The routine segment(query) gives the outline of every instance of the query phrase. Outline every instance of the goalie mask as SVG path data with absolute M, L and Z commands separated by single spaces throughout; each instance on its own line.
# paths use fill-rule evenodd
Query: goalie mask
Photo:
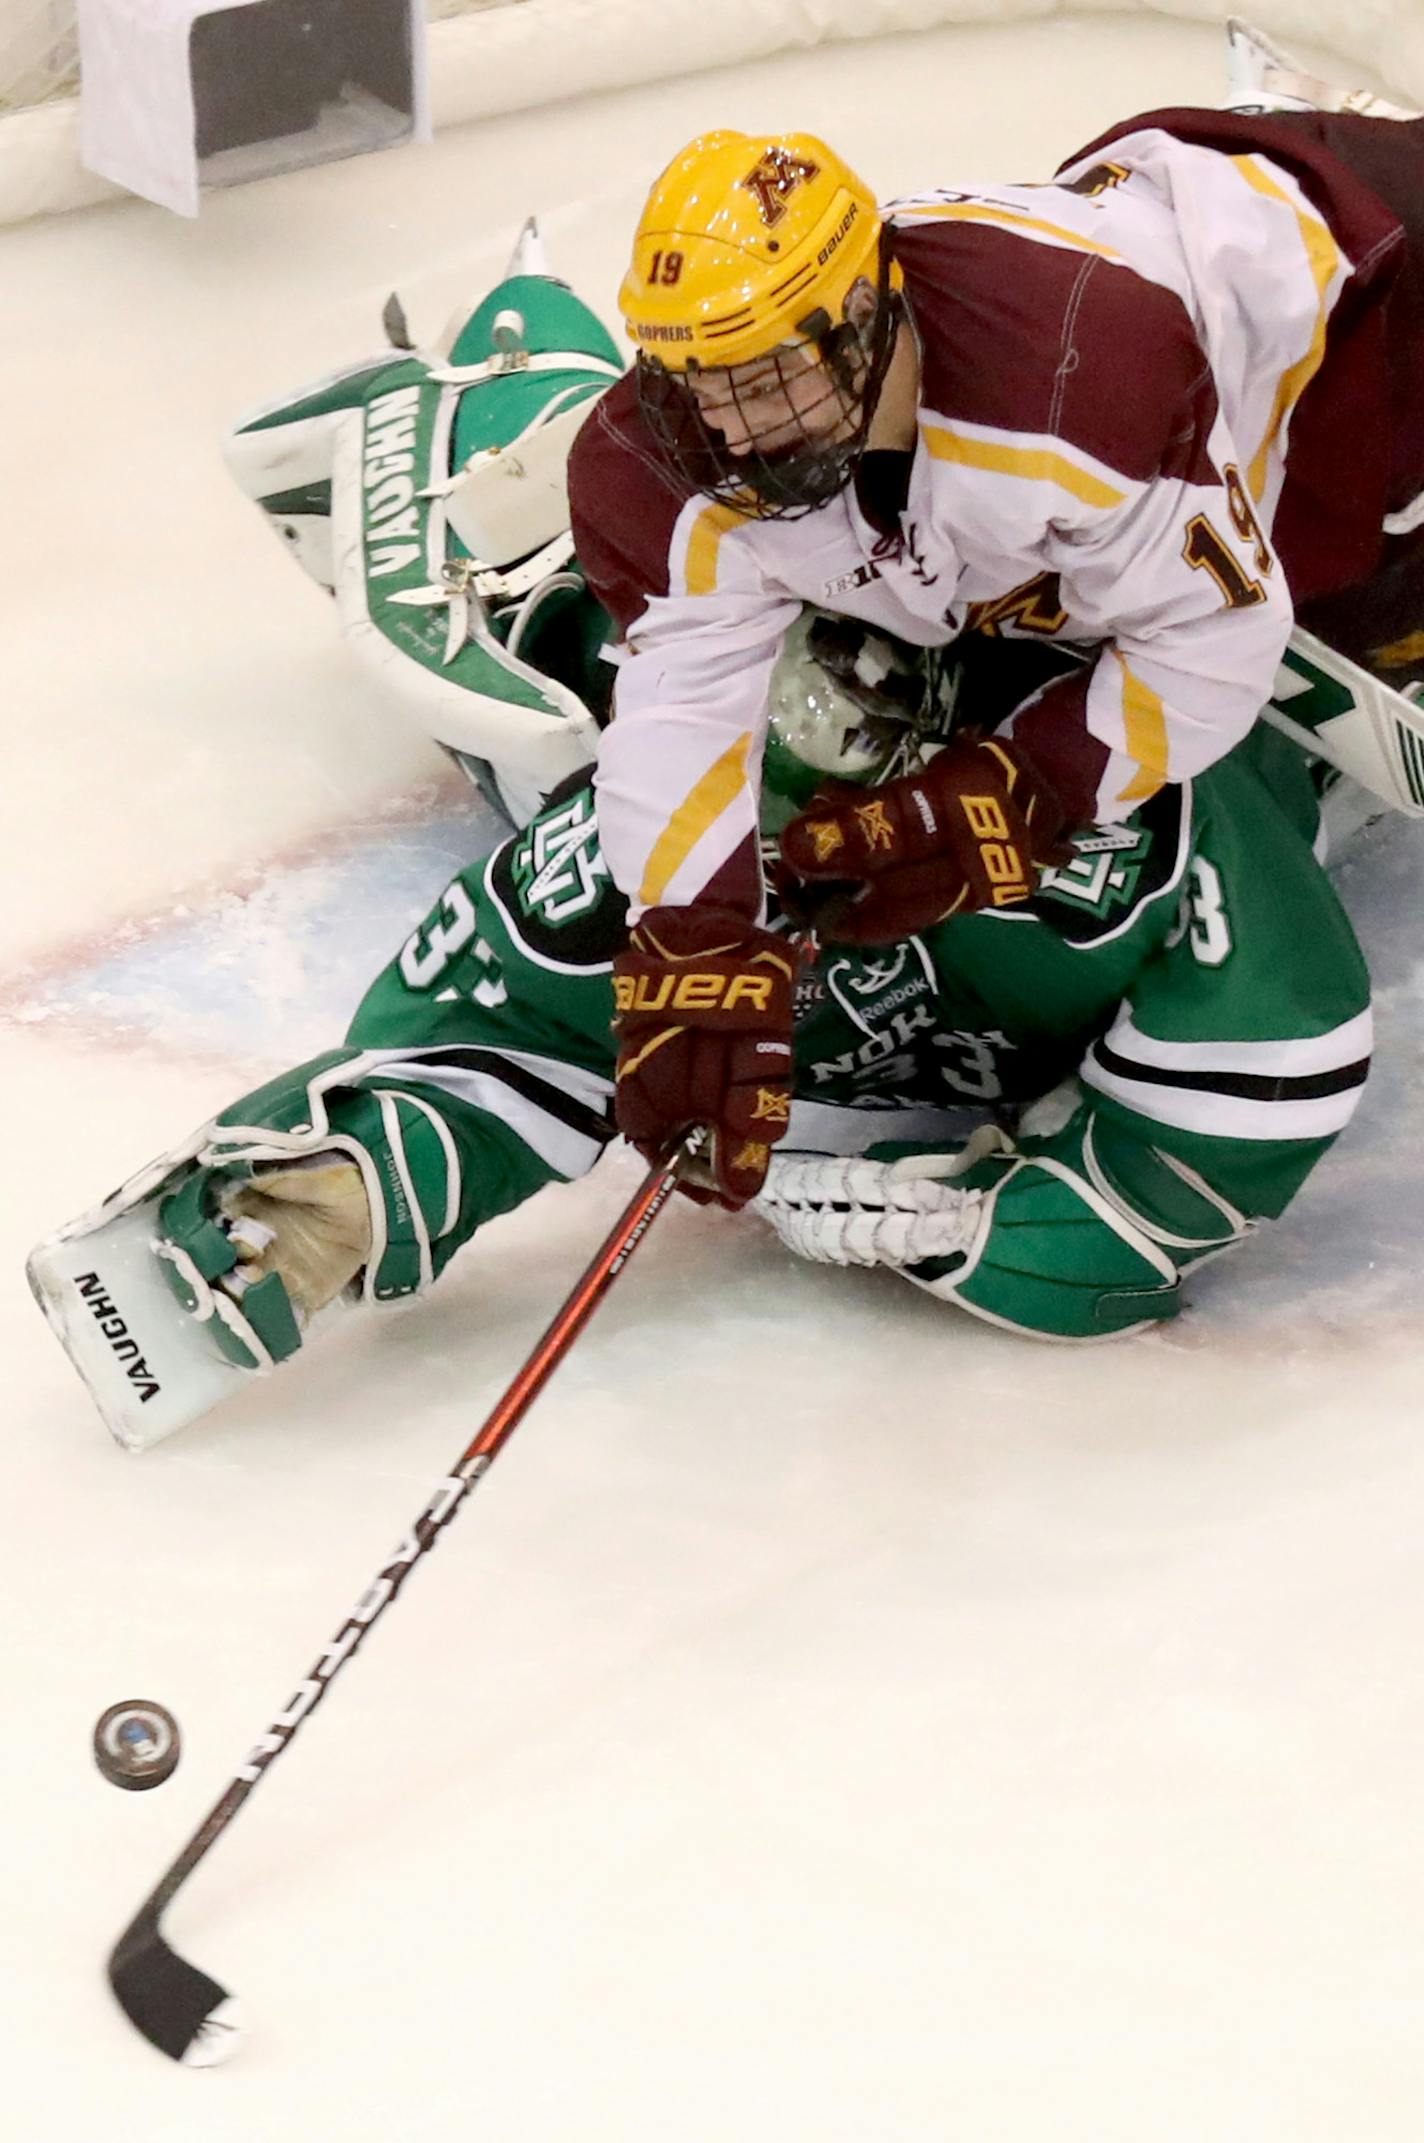
M 781 829 L 831 781 L 873 786 L 915 769 L 947 739 L 953 724 L 956 674 L 944 650 L 917 648 L 852 620 L 807 607 L 789 632 L 771 680 L 759 817 L 763 847 L 774 852 Z
M 693 140 L 657 181 L 643 213 L 619 299 L 630 339 L 638 346 L 637 383 L 643 413 L 672 468 L 696 490 L 724 500 L 757 517 L 787 517 L 812 510 L 845 488 L 861 455 L 894 342 L 900 273 L 885 255 L 876 202 L 861 180 L 819 140 L 805 134 L 765 138 L 722 131 Z

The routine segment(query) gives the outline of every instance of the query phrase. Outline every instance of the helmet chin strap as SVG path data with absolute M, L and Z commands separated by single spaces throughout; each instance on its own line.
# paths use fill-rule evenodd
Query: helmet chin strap
M 909 306 L 898 292 L 892 294 L 895 316 L 887 351 L 867 425 L 866 451 L 884 450 L 913 454 L 919 435 L 918 417 L 921 370 L 920 345 Z

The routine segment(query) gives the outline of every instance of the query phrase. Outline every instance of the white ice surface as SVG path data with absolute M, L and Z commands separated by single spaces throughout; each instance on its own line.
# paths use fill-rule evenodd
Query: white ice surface
M 1358 1122 L 1282 1227 L 1207 1276 L 1177 1329 L 1115 1349 L 1054 1353 L 962 1321 L 889 1278 L 796 1268 L 748 1221 L 672 1210 L 443 1546 L 171 1912 L 172 1939 L 241 1994 L 253 2031 L 233 2065 L 201 2078 L 163 2062 L 127 2028 L 102 1982 L 104 1952 L 477 1425 L 634 1179 L 627 1160 L 487 1231 L 428 1303 L 367 1323 L 143 1460 L 112 1447 L 18 1278 L 28 1244 L 263 1074 L 337 1037 L 343 1011 L 464 848 L 490 832 L 345 660 L 328 613 L 225 479 L 215 439 L 235 409 L 366 352 L 392 284 L 427 331 L 496 271 L 523 216 L 539 211 L 555 266 L 606 300 L 646 180 L 679 140 L 706 124 L 810 124 L 837 138 L 886 193 L 928 181 L 1036 175 L 1126 109 L 1218 93 L 1216 36 L 1187 26 L 1112 19 L 912 37 L 559 109 L 210 198 L 197 226 L 125 206 L 0 236 L 6 403 L 0 664 L 8 713 L 4 1253 L 6 1688 L 23 1736 L 0 1773 L 1 2122 L 18 2143 L 426 2143 L 1417 2143 L 1424 2102 L 1421 1270 L 1419 833 L 1379 838 L 1343 878 L 1380 978 L 1381 1066 Z M 126 1694 L 169 1703 L 187 1736 L 175 1781 L 149 1797 L 105 1787 L 87 1755 L 92 1719 Z

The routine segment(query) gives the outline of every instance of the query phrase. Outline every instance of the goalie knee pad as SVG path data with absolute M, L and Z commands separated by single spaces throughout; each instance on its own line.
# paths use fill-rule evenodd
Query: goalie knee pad
M 927 1261 L 905 1271 L 914 1284 L 989 1321 L 1041 1338 L 1085 1342 L 1122 1336 L 1179 1313 L 1181 1273 L 1242 1239 L 1248 1223 L 1193 1170 L 1082 1109 L 1065 1129 L 1033 1150 L 984 1162 L 965 1179 L 981 1188 L 986 1218 L 968 1251 L 961 1257 Z

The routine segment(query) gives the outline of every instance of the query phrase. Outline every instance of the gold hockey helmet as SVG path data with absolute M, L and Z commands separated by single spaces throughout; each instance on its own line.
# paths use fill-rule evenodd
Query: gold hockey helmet
M 643 412 L 670 465 L 691 485 L 759 516 L 808 512 L 845 487 L 861 454 L 893 342 L 900 274 L 882 246 L 882 223 L 872 193 L 831 149 L 811 135 L 752 136 L 726 131 L 698 137 L 677 156 L 654 185 L 634 237 L 633 260 L 618 296 L 628 335 L 636 343 L 638 391 Z
M 739 365 L 786 345 L 816 341 L 844 320 L 846 296 L 859 278 L 878 281 L 881 225 L 874 197 L 853 171 L 821 141 L 805 133 L 766 137 L 723 131 L 699 137 L 682 150 L 656 182 L 640 220 L 619 301 L 631 341 L 670 370 Z

